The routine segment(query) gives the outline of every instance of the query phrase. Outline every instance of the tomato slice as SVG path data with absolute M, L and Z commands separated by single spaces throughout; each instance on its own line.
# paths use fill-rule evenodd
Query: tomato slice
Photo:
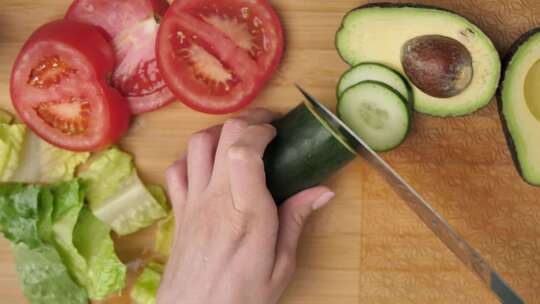
M 283 52 L 283 33 L 279 19 L 272 7 L 264 0 L 178 0 L 173 3 L 163 18 L 159 31 L 156 45 L 158 65 L 169 88 L 177 98 L 193 109 L 212 114 L 222 114 L 236 111 L 252 102 L 277 68 Z
M 156 18 L 164 14 L 169 4 L 164 0 L 75 0 L 66 14 L 66 19 L 82 22 L 97 26 L 104 30 L 112 41 L 117 65 L 112 78 L 114 86 L 128 99 L 132 112 L 136 114 L 152 111 L 165 105 L 174 100 L 174 96 L 164 82 L 157 65 L 155 53 L 155 43 L 159 25 Z
M 72 21 L 61 20 L 52 22 L 41 27 L 33 33 L 20 52 L 13 67 L 11 78 L 10 91 L 14 106 L 22 120 L 39 136 L 54 145 L 74 151 L 96 151 L 113 143 L 126 132 L 129 124 L 130 111 L 126 100 L 114 89 L 107 84 L 107 80 L 114 66 L 113 50 L 98 29 L 92 26 Z

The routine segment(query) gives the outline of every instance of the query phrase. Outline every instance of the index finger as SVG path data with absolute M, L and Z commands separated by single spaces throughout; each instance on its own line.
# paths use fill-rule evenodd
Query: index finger
M 239 140 L 246 129 L 252 125 L 267 124 L 280 117 L 279 114 L 263 108 L 257 108 L 255 109 L 249 110 L 243 113 L 237 118 L 229 120 L 224 124 L 221 133 L 215 157 L 214 169 L 211 182 L 222 182 L 226 180 L 228 172 L 228 149 Z

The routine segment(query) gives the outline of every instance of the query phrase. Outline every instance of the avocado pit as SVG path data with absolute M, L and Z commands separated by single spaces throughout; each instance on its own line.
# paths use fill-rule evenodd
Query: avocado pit
M 404 71 L 413 84 L 425 93 L 431 96 L 439 98 L 448 98 L 456 96 L 463 92 L 471 83 L 473 76 L 472 58 L 470 53 L 464 45 L 455 39 L 439 35 L 425 35 L 411 39 L 402 46 L 401 61 Z

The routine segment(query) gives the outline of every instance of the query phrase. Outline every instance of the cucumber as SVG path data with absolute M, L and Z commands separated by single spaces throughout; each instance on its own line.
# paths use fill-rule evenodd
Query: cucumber
M 400 93 L 384 83 L 375 81 L 363 81 L 347 89 L 341 96 L 338 102 L 338 116 L 360 137 L 374 150 L 380 152 L 388 151 L 400 145 L 406 137 L 410 129 L 412 110 L 411 106 Z
M 308 103 L 302 103 L 286 115 L 273 123 L 277 130 L 277 135 L 267 148 L 263 157 L 268 187 L 278 205 L 290 196 L 310 187 L 317 185 L 351 161 L 356 157 L 356 153 L 346 141 L 340 131 L 333 129 Z
M 342 75 L 338 83 L 337 90 L 337 95 L 338 99 L 350 87 L 360 82 L 370 80 L 385 83 L 400 93 L 408 102 L 412 103 L 413 101 L 412 88 L 403 76 L 398 72 L 384 65 L 376 63 L 360 63 L 350 69 Z

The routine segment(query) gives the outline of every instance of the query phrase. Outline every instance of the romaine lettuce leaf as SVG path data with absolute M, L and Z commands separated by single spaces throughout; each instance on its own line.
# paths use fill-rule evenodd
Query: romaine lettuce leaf
M 110 235 L 110 228 L 93 215 L 93 213 L 86 207 L 82 208 L 74 233 L 74 245 L 85 259 L 88 270 L 86 274 L 87 278 L 86 288 L 90 298 L 98 300 L 102 299 L 116 291 L 120 290 L 125 286 L 126 272 L 126 267 L 118 258 L 115 252 L 114 245 Z
M 76 281 L 82 286 L 86 286 L 86 275 L 87 269 L 85 259 L 79 253 L 73 244 L 73 233 L 80 212 L 83 206 L 83 200 L 84 198 L 80 184 L 76 181 L 72 182 L 63 182 L 52 187 L 51 190 L 53 197 L 52 229 L 53 233 L 53 242 L 61 257 L 69 271 Z
M 10 124 L 13 120 L 13 116 L 8 112 L 0 109 L 0 124 Z
M 21 250 L 21 256 L 36 256 L 38 260 L 44 263 L 56 263 L 53 258 L 57 255 L 63 269 L 66 269 L 76 282 L 85 288 L 90 298 L 100 300 L 124 287 L 126 268 L 121 262 L 116 255 L 108 226 L 97 219 L 88 208 L 83 206 L 84 192 L 78 179 L 68 182 L 63 182 L 50 187 L 30 186 L 24 186 L 20 184 L 10 184 L 0 186 L 0 222 L 3 234 L 15 244 L 24 244 Z M 43 274 L 33 283 L 26 265 L 19 265 L 23 282 L 28 297 L 35 303 L 58 303 L 56 302 L 39 302 L 39 293 L 48 281 L 53 279 L 56 274 L 54 268 L 50 278 Z M 46 298 L 51 299 L 56 296 L 62 298 L 51 291 Z M 20 264 L 29 262 L 23 257 Z M 33 265 L 39 270 L 42 265 Z M 49 247 L 53 248 L 54 256 L 52 252 Z M 61 289 L 62 285 L 54 288 Z
M 130 234 L 148 226 L 166 215 L 166 209 L 149 191 L 140 180 L 134 167 L 132 157 L 116 148 L 112 148 L 102 153 L 92 162 L 88 168 L 79 175 L 84 181 L 88 188 L 87 200 L 91 209 L 96 216 L 111 227 L 117 234 L 122 235 Z
M 26 244 L 30 248 L 35 248 L 44 244 L 38 232 L 39 212 L 39 204 L 41 188 L 36 186 L 32 186 L 26 187 L 19 184 L 5 184 L 0 187 L 0 220 L 1 230 L 5 237 L 15 244 L 22 243 Z
M 79 286 L 72 280 L 57 251 L 50 245 L 42 245 L 31 249 L 23 243 L 12 245 L 15 253 L 17 273 L 22 284 L 22 288 L 25 295 L 32 304 L 86 304 L 88 302 L 85 290 Z
M 50 189 L 37 186 L 25 186 L 18 184 L 8 184 L 0 186 L 0 217 L 1 229 L 5 237 L 11 241 L 15 251 L 17 272 L 22 283 L 25 296 L 33 303 L 39 304 L 44 303 L 87 303 L 87 298 L 85 290 L 81 288 L 72 280 L 57 251 L 50 242 L 53 238 L 54 223 L 52 218 L 54 206 L 53 195 Z M 67 210 L 61 208 L 61 213 Z
M 85 181 L 88 188 L 87 199 L 92 210 L 99 208 L 103 204 L 111 197 L 117 193 L 122 185 L 123 181 L 132 175 L 134 168 L 131 155 L 128 154 L 116 148 L 112 148 L 99 154 L 91 163 L 87 170 L 83 171 L 79 176 Z
M 170 209 L 170 208 L 165 190 L 160 186 L 158 185 L 147 185 L 146 187 L 147 189 L 150 193 L 162 207 L 162 208 L 166 210 Z
M 155 262 L 151 262 L 143 271 L 137 279 L 131 291 L 130 296 L 133 301 L 138 304 L 155 304 L 158 291 L 162 275 L 164 270 L 164 266 Z
M 91 299 L 99 300 L 124 287 L 126 267 L 120 261 L 116 255 L 110 233 L 109 227 L 100 221 L 83 205 L 84 194 L 78 181 L 60 183 L 51 189 L 54 199 L 54 207 L 52 228 L 56 247 L 71 274 L 79 284 L 85 287 Z
M 21 154 L 24 138 L 27 131 L 26 126 L 19 124 L 12 125 L 0 123 L 0 182 L 5 182 L 10 181 L 21 161 Z
M 74 152 L 61 149 L 54 146 L 44 141 L 32 132 L 27 132 L 24 142 L 21 158 L 21 164 L 17 169 L 11 179 L 13 181 L 27 183 L 55 183 L 61 181 L 68 181 L 74 178 L 76 168 L 90 157 L 90 153 L 86 152 Z
M 159 253 L 165 256 L 169 256 L 171 251 L 174 236 L 175 228 L 175 219 L 172 210 L 167 216 L 167 217 L 162 220 L 158 223 L 158 228 L 156 234 L 156 238 L 154 246 L 154 250 Z

